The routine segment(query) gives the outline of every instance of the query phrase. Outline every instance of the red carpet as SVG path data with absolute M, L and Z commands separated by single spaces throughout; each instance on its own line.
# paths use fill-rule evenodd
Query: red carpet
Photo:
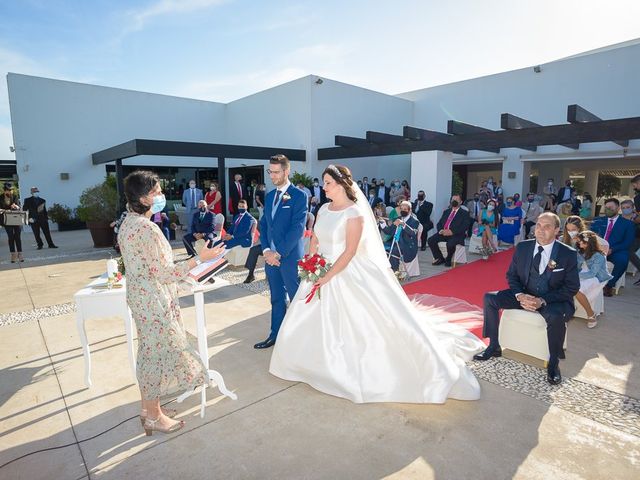
M 512 258 L 513 248 L 493 255 L 486 261 L 480 260 L 451 269 L 443 267 L 443 273 L 421 280 L 404 285 L 404 289 L 409 297 L 422 294 L 433 295 L 437 297 L 447 297 L 462 300 L 482 310 L 483 304 L 483 296 L 487 292 L 508 288 L 505 275 Z M 477 315 L 472 315 L 465 321 L 463 326 L 480 338 L 482 331 L 482 319 Z M 452 306 L 455 301 L 451 301 Z

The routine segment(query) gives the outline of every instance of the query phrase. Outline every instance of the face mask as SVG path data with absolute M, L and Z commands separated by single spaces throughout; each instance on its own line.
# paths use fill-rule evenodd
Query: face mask
M 488 181 L 488 183 L 493 183 L 493 179 L 491 178 L 489 178 Z
M 160 195 L 156 195 L 153 199 L 153 202 L 151 206 L 151 213 L 154 214 L 159 213 L 165 208 L 166 204 L 166 200 L 164 195 L 162 194 L 158 194 Z
M 210 191 L 215 192 L 216 191 L 216 187 L 210 187 Z
M 507 201 L 506 204 L 507 206 L 511 206 L 513 202 L 511 201 Z
M 623 207 L 622 212 L 624 215 L 629 215 L 633 212 L 633 208 L 624 208 Z
M 195 183 L 190 183 L 189 186 L 189 188 L 193 188 L 191 189 L 195 188 Z
M 198 209 L 201 210 L 199 211 L 203 213 L 206 212 L 206 207 L 202 207 Z
M 401 215 L 402 217 L 406 217 L 409 216 L 409 212 L 404 210 L 401 210 Z
M 493 211 L 495 207 L 493 207 L 495 206 L 491 204 L 487 206 L 487 210 L 489 211 Z
M 614 217 L 616 216 L 618 212 L 615 210 L 609 208 L 605 208 L 605 215 L 610 218 Z
M 570 238 L 573 239 L 577 236 L 579 232 L 575 231 L 569 231 L 567 232 Z
M 384 186 L 385 184 L 385 182 L 380 182 L 380 186 Z
M 451 206 L 454 208 L 457 208 L 459 204 L 460 203 L 456 200 L 452 200 L 451 202 Z
M 318 187 L 319 186 L 319 182 L 315 182 L 313 183 L 314 187 Z
M 635 188 L 634 186 L 634 190 L 636 193 L 640 193 L 640 188 Z
M 477 197 L 474 197 L 474 201 L 479 201 L 479 197 L 475 196 Z
M 518 196 L 514 196 L 514 201 L 518 202 L 516 201 L 518 201 L 520 197 Z
M 424 194 L 419 194 L 418 197 L 419 200 L 424 200 L 425 196 Z
M 31 195 L 36 198 L 40 197 L 39 196 L 39 193 L 37 192 L 36 192 Z
M 375 195 L 374 194 L 370 194 L 369 197 L 370 199 L 371 197 L 371 199 L 375 197 Z
M 238 208 L 238 213 L 240 214 L 244 214 L 246 211 L 246 209 L 244 208 Z

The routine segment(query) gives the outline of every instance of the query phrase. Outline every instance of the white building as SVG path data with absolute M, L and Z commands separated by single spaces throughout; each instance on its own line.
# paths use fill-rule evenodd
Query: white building
M 334 135 L 364 137 L 367 130 L 400 135 L 405 125 L 446 132 L 449 119 L 500 131 L 500 114 L 509 113 L 542 125 L 557 125 L 567 123 L 567 105 L 577 104 L 604 119 L 640 117 L 640 41 L 633 41 L 537 66 L 392 96 L 312 75 L 225 104 L 69 82 L 10 73 L 7 78 L 17 167 L 21 192 L 36 184 L 50 203 L 55 202 L 75 206 L 83 189 L 100 181 L 105 175 L 105 165 L 92 165 L 91 154 L 136 138 L 305 149 L 307 161 L 293 163 L 292 170 L 319 177 L 329 161 L 318 161 L 318 148 L 334 147 Z M 570 177 L 585 177 L 585 190 L 594 194 L 599 171 L 619 171 L 629 176 L 640 171 L 640 133 L 624 147 L 612 142 L 582 143 L 577 150 L 557 145 L 538 146 L 537 151 L 503 147 L 498 153 L 469 150 L 465 156 L 433 150 L 401 155 L 335 160 L 350 167 L 355 177 L 411 179 L 413 193 L 422 187 L 435 204 L 435 213 L 444 207 L 450 194 L 452 169 L 460 170 L 466 182 L 466 195 L 472 194 L 489 174 L 503 181 L 505 194 L 528 191 L 531 174 L 543 179 L 554 178 L 557 186 Z M 216 158 L 158 157 L 141 156 L 124 160 L 124 166 L 152 166 L 177 185 L 196 175 L 202 187 L 218 176 Z M 226 158 L 227 175 L 240 171 L 250 178 L 267 180 L 267 162 Z

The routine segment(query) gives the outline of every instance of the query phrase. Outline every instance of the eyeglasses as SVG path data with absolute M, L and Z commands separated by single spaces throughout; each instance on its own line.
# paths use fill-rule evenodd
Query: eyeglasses
M 274 174 L 278 175 L 283 173 L 285 171 L 281 170 L 280 171 L 268 169 L 267 172 L 269 175 Z

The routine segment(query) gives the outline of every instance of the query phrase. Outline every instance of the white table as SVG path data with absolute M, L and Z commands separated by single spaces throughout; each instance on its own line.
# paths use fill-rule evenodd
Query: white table
M 194 296 L 194 302 L 196 314 L 196 323 L 198 346 L 198 351 L 202 361 L 207 368 L 209 367 L 209 360 L 207 340 L 206 318 L 204 307 L 204 293 L 224 286 L 228 286 L 229 282 L 223 279 L 215 277 L 215 283 L 206 283 L 202 285 L 191 286 L 191 291 Z M 206 399 L 206 388 L 213 384 L 217 385 L 222 394 L 234 400 L 237 400 L 237 395 L 227 389 L 222 376 L 217 370 L 208 369 L 209 384 L 203 385 L 200 391 L 201 399 L 200 415 L 203 419 L 205 415 Z M 193 394 L 197 393 L 197 389 L 185 392 L 176 399 L 180 403 Z
M 136 366 L 133 348 L 133 328 L 131 314 L 126 301 L 126 278 L 121 279 L 122 288 L 104 289 L 97 289 L 92 287 L 101 284 L 106 284 L 107 278 L 105 273 L 74 294 L 77 309 L 76 318 L 76 323 L 82 345 L 85 364 L 85 383 L 87 387 L 91 387 L 91 354 L 85 328 L 86 319 L 113 316 L 119 316 L 124 319 L 129 359 L 134 378 L 136 373 Z

